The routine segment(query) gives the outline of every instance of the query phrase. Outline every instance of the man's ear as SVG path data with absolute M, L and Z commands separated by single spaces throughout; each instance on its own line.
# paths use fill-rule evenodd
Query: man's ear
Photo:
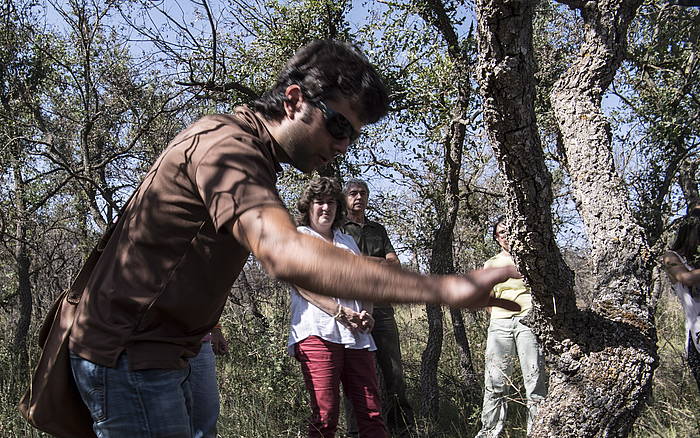
M 287 87 L 284 94 L 285 96 L 284 108 L 286 116 L 290 119 L 294 119 L 296 113 L 302 112 L 302 108 L 304 101 L 304 96 L 300 86 L 296 84 L 292 84 Z

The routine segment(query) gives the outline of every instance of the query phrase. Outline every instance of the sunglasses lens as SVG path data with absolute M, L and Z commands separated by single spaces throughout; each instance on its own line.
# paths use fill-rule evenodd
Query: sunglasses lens
M 327 128 L 329 132 L 334 138 L 339 139 L 343 139 L 347 138 L 354 142 L 357 136 L 354 129 L 350 123 L 345 117 L 338 113 L 334 113 L 331 117 L 327 119 Z
M 331 136 L 338 140 L 349 139 L 352 144 L 359 136 L 359 132 L 356 131 L 348 119 L 340 113 L 337 112 L 328 107 L 322 100 L 314 104 L 322 111 L 326 123 L 326 127 Z

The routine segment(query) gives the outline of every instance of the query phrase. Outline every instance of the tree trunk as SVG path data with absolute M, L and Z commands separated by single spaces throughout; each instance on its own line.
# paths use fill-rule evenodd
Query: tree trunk
M 30 271 L 31 261 L 26 241 L 26 229 L 23 224 L 18 224 L 18 235 L 22 240 L 18 240 L 15 246 L 15 258 L 17 265 L 16 271 L 18 282 L 17 289 L 17 293 L 19 301 L 19 315 L 13 336 L 12 349 L 17 358 L 17 369 L 24 373 L 29 369 L 28 364 L 28 359 L 27 338 L 31 322 L 32 312 L 32 291 L 30 277 Z
M 443 314 L 441 306 L 435 305 L 426 305 L 426 311 L 428 323 L 428 337 L 425 349 L 422 354 L 420 379 L 421 389 L 421 415 L 428 420 L 430 426 L 438 416 L 440 411 L 439 388 L 437 376 L 437 371 L 442 349 L 443 337 Z M 444 274 L 454 270 L 452 247 L 453 230 L 454 224 L 443 224 L 435 233 L 430 261 L 430 272 L 434 274 Z
M 534 67 L 532 37 L 532 18 L 536 1 L 478 0 L 479 79 L 484 99 L 484 116 L 496 156 L 507 183 L 506 193 L 512 216 L 512 254 L 533 292 L 533 308 L 527 320 L 544 348 L 551 370 L 550 392 L 540 411 L 531 434 L 535 437 L 606 436 L 626 436 L 649 393 L 656 360 L 652 309 L 648 304 L 651 268 L 647 262 L 648 247 L 642 237 L 641 228 L 634 223 L 622 182 L 613 167 L 609 126 L 600 111 L 601 96 L 612 80 L 624 50 L 626 30 L 641 1 L 568 1 L 569 6 L 581 7 L 586 27 L 586 38 L 578 59 L 555 86 L 552 102 L 560 129 L 576 200 L 590 240 L 598 294 L 591 310 L 577 310 L 575 303 L 572 272 L 566 265 L 554 240 L 551 219 L 551 177 L 545 165 L 534 113 Z
M 698 168 L 700 164 L 700 160 L 697 158 L 690 158 L 683 161 L 679 170 L 679 181 L 688 207 L 688 211 L 692 208 L 700 204 L 700 193 L 698 189 L 697 174 Z
M 453 243 L 454 230 L 460 205 L 459 179 L 466 131 L 465 122 L 469 113 L 469 103 L 472 96 L 468 75 L 463 74 L 471 69 L 469 52 L 465 49 L 468 45 L 458 39 L 457 33 L 441 0 L 424 0 L 417 2 L 420 16 L 438 31 L 446 43 L 448 55 L 455 65 L 451 73 L 456 92 L 456 103 L 452 109 L 447 134 L 443 140 L 444 154 L 444 178 L 433 197 L 435 208 L 440 218 L 440 225 L 434 235 L 430 263 L 430 274 L 454 274 Z M 421 414 L 428 419 L 428 425 L 439 415 L 440 403 L 437 370 L 442 347 L 443 335 L 442 309 L 438 306 L 428 305 L 426 309 L 429 327 L 428 340 L 422 356 L 421 369 Z M 462 335 L 458 340 L 462 354 L 470 357 L 469 343 L 463 330 Z
M 683 159 L 687 155 L 688 151 L 685 145 L 688 139 L 682 137 L 676 139 L 672 144 L 668 145 L 666 149 L 670 152 L 667 163 L 659 172 L 663 177 L 655 188 L 651 196 L 641 196 L 642 200 L 646 197 L 646 202 L 641 202 L 639 208 L 635 213 L 637 223 L 643 227 L 645 235 L 649 245 L 653 247 L 658 243 L 665 244 L 657 240 L 662 237 L 666 227 L 665 220 L 669 215 L 664 206 L 666 200 L 671 190 L 675 175 L 678 174 L 682 185 L 682 177 L 683 171 L 682 167 Z
M 26 204 L 26 191 L 21 168 L 20 151 L 17 151 L 14 161 L 13 171 L 14 183 L 14 202 L 17 219 L 15 234 L 14 257 L 16 265 L 15 271 L 17 278 L 17 294 L 19 302 L 19 314 L 13 335 L 12 348 L 18 360 L 18 370 L 28 370 L 27 338 L 31 322 L 32 310 L 32 296 L 30 274 L 31 261 L 29 253 L 27 221 L 28 214 Z
M 451 318 L 454 332 L 455 340 L 458 349 L 460 366 L 464 387 L 464 391 L 463 395 L 469 404 L 478 404 L 481 398 L 481 393 L 479 383 L 479 377 L 475 372 L 465 323 L 461 309 L 450 309 Z
M 443 323 L 442 318 L 443 314 L 441 306 L 435 305 L 426 305 L 426 312 L 428 324 L 428 333 L 426 345 L 421 357 L 420 386 L 421 390 L 420 409 L 421 416 L 427 420 L 428 427 L 430 427 L 439 414 L 440 398 L 440 390 L 437 375 L 437 371 L 442 349 L 443 337 Z

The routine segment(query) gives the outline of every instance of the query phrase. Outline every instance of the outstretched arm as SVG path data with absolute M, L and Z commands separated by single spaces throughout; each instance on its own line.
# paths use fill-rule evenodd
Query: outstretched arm
M 700 269 L 689 270 L 675 253 L 669 252 L 664 255 L 663 260 L 664 267 L 670 278 L 674 282 L 679 282 L 690 287 L 700 284 Z
M 246 211 L 229 227 L 234 237 L 251 251 L 262 264 L 270 275 L 324 295 L 359 299 L 365 301 L 398 302 L 421 302 L 443 304 L 458 307 L 480 307 L 490 305 L 513 306 L 503 301 L 489 297 L 492 287 L 508 278 L 521 276 L 514 267 L 495 268 L 473 271 L 463 276 L 425 276 L 367 261 L 315 238 L 298 232 L 286 211 L 276 207 L 261 207 Z

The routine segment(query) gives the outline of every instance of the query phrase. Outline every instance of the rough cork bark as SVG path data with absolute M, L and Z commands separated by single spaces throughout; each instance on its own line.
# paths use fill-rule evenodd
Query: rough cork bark
M 555 243 L 551 223 L 551 177 L 545 165 L 534 113 L 534 66 L 532 40 L 532 18 L 536 1 L 477 0 L 479 57 L 478 76 L 484 101 L 484 117 L 496 155 L 505 178 L 514 239 L 512 253 L 533 292 L 535 305 L 528 320 L 543 346 L 551 372 L 549 395 L 543 404 L 530 437 L 590 437 L 627 436 L 649 392 L 656 358 L 652 307 L 647 304 L 650 293 L 650 268 L 647 246 L 640 227 L 633 220 L 624 186 L 614 170 L 609 126 L 600 108 L 602 94 L 610 84 L 625 48 L 627 28 L 641 1 L 566 1 L 570 7 L 580 8 L 585 24 L 585 39 L 578 57 L 558 82 L 551 97 L 562 138 L 575 198 L 590 241 L 598 294 L 591 309 L 576 309 L 572 275 Z

